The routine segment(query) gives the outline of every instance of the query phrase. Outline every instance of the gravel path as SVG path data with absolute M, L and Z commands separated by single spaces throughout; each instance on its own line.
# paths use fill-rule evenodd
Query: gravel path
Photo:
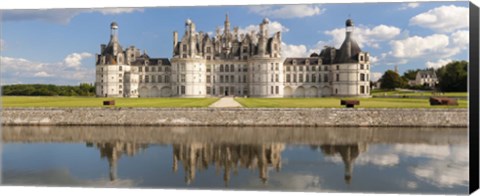
M 241 107 L 243 106 L 236 101 L 235 101 L 233 97 L 224 97 L 222 98 L 216 102 L 210 105 L 209 107 Z

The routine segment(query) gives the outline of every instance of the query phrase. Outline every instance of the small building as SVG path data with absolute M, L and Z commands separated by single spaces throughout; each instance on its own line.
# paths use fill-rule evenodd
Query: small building
M 421 70 L 423 71 L 418 71 L 416 75 L 416 79 L 415 80 L 411 80 L 407 83 L 412 86 L 416 86 L 420 85 L 428 87 L 433 88 L 437 86 L 439 81 L 434 70 Z

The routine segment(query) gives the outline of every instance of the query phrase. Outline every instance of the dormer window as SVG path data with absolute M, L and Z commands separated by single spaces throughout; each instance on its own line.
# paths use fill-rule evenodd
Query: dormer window
M 309 59 L 306 59 L 305 64 L 305 65 L 309 65 L 310 63 Z
M 297 63 L 298 62 L 294 59 L 292 62 L 293 65 L 296 65 Z

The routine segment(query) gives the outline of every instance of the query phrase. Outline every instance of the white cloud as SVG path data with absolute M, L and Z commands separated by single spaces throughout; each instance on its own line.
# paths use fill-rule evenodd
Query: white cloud
M 417 2 L 410 2 L 412 3 L 407 3 L 402 5 L 399 9 L 401 10 L 405 10 L 411 8 L 416 8 L 421 4 Z
M 98 11 L 104 15 L 112 15 L 128 13 L 139 12 L 143 12 L 143 9 L 141 8 L 103 8 L 101 9 L 96 9 L 94 10 Z
M 439 59 L 439 60 L 435 62 L 429 61 L 427 61 L 425 65 L 429 68 L 433 68 L 437 69 L 444 66 L 445 65 L 453 61 L 452 59 Z
M 452 33 L 451 36 L 452 44 L 456 46 L 461 48 L 462 49 L 467 49 L 469 46 L 469 31 L 467 30 L 462 30 Z
M 282 42 L 282 54 L 281 54 L 283 58 L 294 57 L 305 57 L 309 55 L 309 54 L 307 51 L 307 47 L 304 45 L 292 45 Z
M 1 56 L 0 59 L 2 67 L 1 72 L 2 82 L 9 83 L 46 83 L 69 84 L 77 84 L 81 82 L 87 82 L 89 83 L 94 81 L 95 71 L 93 66 L 85 66 L 81 61 L 93 56 L 88 53 L 73 53 L 68 55 L 62 61 L 56 62 L 37 62 L 21 58 L 5 57 Z
M 426 67 L 436 67 L 440 66 L 441 61 L 433 62 L 434 60 L 443 59 L 443 61 L 449 60 L 469 47 L 469 30 L 459 30 L 449 34 L 434 34 L 423 37 L 421 36 L 416 36 L 406 37 L 402 39 L 390 41 L 391 51 L 385 53 L 381 56 L 380 61 L 385 64 L 405 64 L 412 60 L 427 60 Z
M 369 61 L 370 59 L 370 64 L 372 65 L 376 65 L 379 61 L 380 59 L 378 57 L 374 56 L 370 56 Z
M 92 57 L 92 54 L 84 52 L 82 53 L 73 53 L 68 55 L 64 60 L 64 62 L 65 66 L 70 67 L 78 68 L 81 64 L 82 59 Z
M 279 31 L 283 33 L 288 32 L 289 30 L 287 27 L 283 26 L 280 22 L 274 21 L 270 21 L 267 27 L 269 34 L 271 35 Z M 249 33 L 252 31 L 259 32 L 259 25 L 255 25 L 251 24 L 253 25 L 249 25 L 243 28 L 239 28 L 239 33 L 243 33 L 244 34 Z M 220 30 L 223 31 L 223 29 Z
M 371 81 L 376 81 L 382 77 L 383 73 L 379 72 L 371 72 L 371 78 L 370 76 Z
M 7 70 L 13 69 L 17 71 L 29 71 L 34 70 L 32 71 L 37 71 L 43 68 L 44 66 L 44 64 L 42 63 L 38 63 L 27 60 L 27 59 L 20 58 L 2 57 L 4 56 L 0 57 L 0 61 L 2 66 L 2 72 L 6 71 Z
M 392 41 L 390 43 L 392 50 L 389 54 L 396 58 L 410 59 L 422 57 L 433 57 L 444 58 L 452 56 L 460 52 L 460 48 L 456 47 L 452 47 L 449 41 L 449 36 L 442 34 L 434 34 L 429 36 L 423 37 L 417 36 L 409 37 L 405 39 Z
M 56 23 L 63 24 L 68 24 L 72 18 L 82 13 L 86 13 L 99 12 L 105 15 L 109 15 L 129 13 L 143 11 L 143 9 L 135 8 L 112 8 L 90 9 L 78 9 L 47 9 L 25 10 L 6 10 L 2 11 L 2 19 L 5 21 L 14 21 L 35 20 L 39 20 Z
M 33 75 L 36 77 L 50 77 L 53 75 L 46 73 L 48 72 L 42 71 L 38 72 Z
M 281 6 L 253 6 L 249 7 L 250 11 L 257 14 L 274 18 L 300 18 L 318 15 L 323 13 L 326 10 L 317 5 L 283 5 Z
M 382 24 L 371 28 L 360 26 L 356 27 L 352 35 L 355 40 L 359 45 L 361 47 L 369 46 L 375 48 L 380 48 L 379 43 L 385 41 L 390 40 L 394 38 L 400 34 L 401 30 L 394 26 L 388 26 Z M 332 30 L 323 32 L 326 34 L 332 36 L 332 42 L 336 48 L 340 47 L 343 42 L 345 38 L 345 28 L 337 28 Z
M 410 24 L 419 26 L 431 29 L 438 32 L 452 32 L 459 29 L 468 28 L 469 26 L 469 11 L 468 7 L 459 7 L 452 5 L 448 6 L 443 6 L 435 8 L 423 13 L 419 14 L 415 16 L 410 19 Z

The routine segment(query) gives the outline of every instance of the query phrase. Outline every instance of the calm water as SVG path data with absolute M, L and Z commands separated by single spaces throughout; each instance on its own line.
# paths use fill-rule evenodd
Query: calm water
M 468 190 L 468 129 L 372 128 L 294 128 L 278 127 L 248 128 L 202 127 L 2 127 L 2 184 L 9 185 L 118 187 L 228 189 L 306 191 L 327 192 L 450 193 L 466 194 Z

